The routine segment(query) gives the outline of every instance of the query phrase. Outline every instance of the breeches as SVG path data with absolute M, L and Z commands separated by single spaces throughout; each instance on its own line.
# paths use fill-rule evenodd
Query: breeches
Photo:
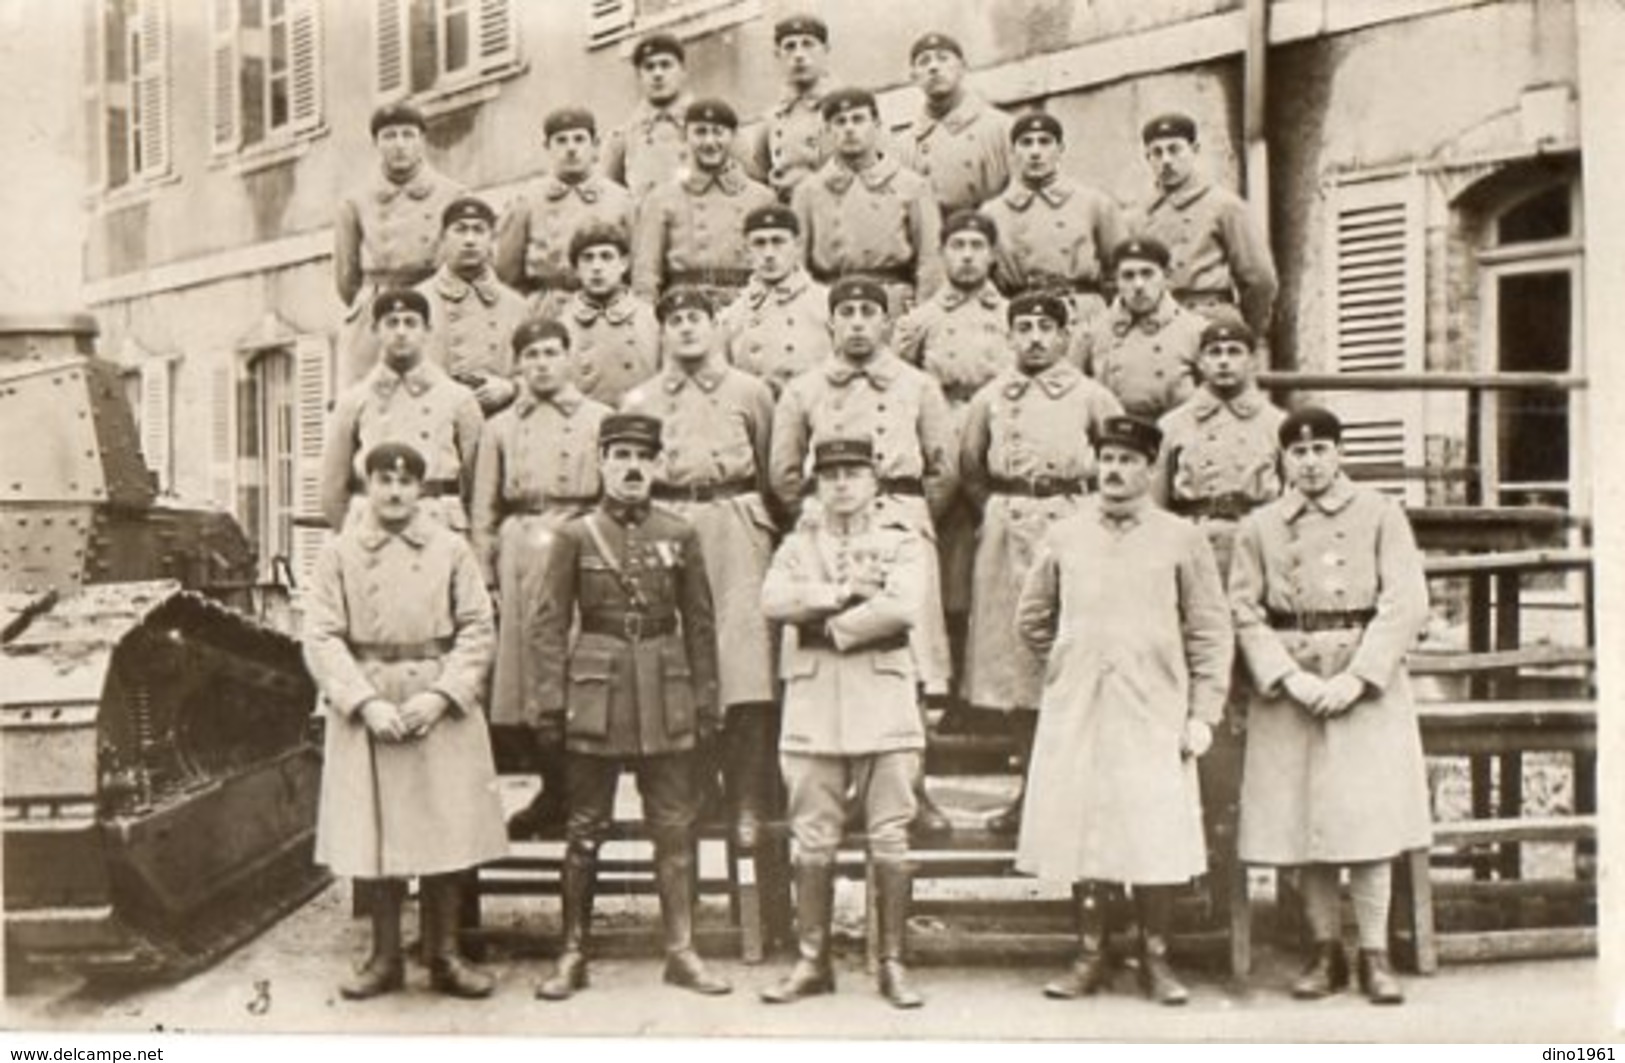
M 622 770 L 634 772 L 643 808 L 643 818 L 658 850 L 690 845 L 699 803 L 695 754 L 691 751 L 624 759 L 568 752 L 564 764 L 570 805 L 566 833 L 571 848 L 598 849 L 613 822 L 615 792 Z
M 908 828 L 917 811 L 913 782 L 921 766 L 922 753 L 916 749 L 849 756 L 781 753 L 781 765 L 789 796 L 789 811 L 797 861 L 804 863 L 827 863 L 834 860 L 843 834 L 848 790 L 854 790 L 864 812 L 870 855 L 875 860 L 901 861 L 906 858 L 909 846 Z

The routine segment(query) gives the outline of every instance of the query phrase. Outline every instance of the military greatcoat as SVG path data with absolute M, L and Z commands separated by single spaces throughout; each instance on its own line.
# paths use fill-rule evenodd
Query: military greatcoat
M 635 204 L 640 202 L 654 188 L 691 165 L 685 137 L 684 120 L 693 97 L 685 91 L 663 106 L 657 106 L 646 100 L 640 100 L 626 124 L 610 133 L 606 139 L 602 169 L 608 177 L 628 189 Z
M 752 176 L 767 183 L 786 202 L 797 184 L 818 169 L 832 154 L 828 128 L 821 112 L 823 100 L 831 89 L 827 75 L 805 90 L 786 89 L 760 126 L 751 146 L 749 163 Z
M 933 197 L 945 215 L 960 209 L 974 209 L 1004 190 L 1010 179 L 1010 117 L 974 93 L 966 92 L 957 105 L 945 115 L 935 116 L 922 107 L 907 129 L 898 134 L 901 164 L 929 179 Z
M 1422 746 L 1404 659 L 1429 617 L 1425 572 L 1407 518 L 1396 502 L 1341 478 L 1319 498 L 1311 499 L 1294 489 L 1244 520 L 1238 531 L 1229 591 L 1241 651 L 1256 682 L 1249 708 L 1239 841 L 1241 859 L 1258 864 L 1347 863 L 1387 858 L 1431 843 L 1432 830 Z M 1368 692 L 1342 715 L 1319 719 L 1283 693 L 1280 682 L 1296 669 L 1327 679 L 1345 671 L 1363 680 Z M 1375 610 L 1368 624 L 1354 620 L 1308 631 L 1293 628 L 1322 625 L 1329 615 L 1354 610 Z M 1318 617 L 1322 624 L 1306 624 L 1292 618 Z
M 1017 869 L 1051 880 L 1093 879 L 1144 885 L 1181 883 L 1207 870 L 1197 763 L 1180 755 L 1180 735 L 1190 717 L 1216 726 L 1222 717 L 1234 648 L 1233 631 L 1215 563 L 1205 538 L 1194 526 L 1151 505 L 1148 499 L 1124 518 L 1113 517 L 1093 497 L 1048 530 L 1022 592 L 1018 613 L 1020 635 L 1049 658 L 1017 856 Z
M 1194 390 L 1195 364 L 1206 319 L 1197 313 L 1185 311 L 1167 294 L 1145 315 L 1133 315 L 1119 299 L 1089 328 L 1080 331 L 1074 339 L 1072 354 L 1076 362 L 1115 394 L 1128 413 L 1154 421 L 1189 397 Z
M 495 267 L 502 280 L 522 293 L 573 291 L 578 283 L 568 258 L 569 245 L 576 232 L 590 225 L 614 225 L 630 237 L 635 200 L 625 188 L 595 171 L 572 183 L 548 174 L 517 195 L 504 214 L 498 228 Z
M 723 168 L 714 172 L 693 168 L 655 187 L 640 203 L 636 216 L 632 255 L 632 290 L 641 297 L 654 303 L 668 287 L 697 284 L 713 294 L 719 304 L 731 302 L 750 275 L 750 260 L 743 232 L 744 217 L 757 208 L 778 202 L 769 188 L 749 178 L 739 162 L 730 158 Z
M 470 281 L 444 265 L 417 289 L 428 299 L 431 310 L 431 327 L 425 349 L 428 356 L 455 378 L 488 377 L 512 378 L 513 369 L 512 334 L 528 315 L 527 302 L 498 278 L 494 270 L 487 268 Z
M 325 747 L 315 858 L 341 875 L 367 878 L 438 874 L 461 870 L 507 854 L 507 841 L 481 698 L 493 646 L 492 610 L 474 554 L 464 539 L 420 513 L 398 534 L 379 525 L 369 506 L 360 511 L 354 524 L 322 548 L 305 600 L 304 657 L 324 699 Z M 446 696 L 451 707 L 427 734 L 395 743 L 373 739 L 359 710 L 367 700 L 378 697 L 399 705 L 412 695 L 433 690 Z
M 999 235 L 993 277 L 1006 294 L 1058 288 L 1068 292 L 1073 311 L 1072 331 L 1091 326 L 1107 306 L 1102 294 L 1103 279 L 1109 275 L 1111 251 L 1128 235 L 1121 209 L 1108 193 L 1059 174 L 1038 187 L 1018 179 L 980 209 L 996 223 Z
M 1140 234 L 1161 241 L 1170 251 L 1169 287 L 1184 305 L 1198 308 L 1219 303 L 1238 302 L 1243 317 L 1258 336 L 1267 336 L 1278 289 L 1278 279 L 1269 245 L 1250 217 L 1246 203 L 1233 192 L 1195 176 L 1182 188 L 1160 194 L 1147 210 Z
M 626 291 L 619 292 L 605 305 L 598 304 L 579 291 L 573 294 L 560 315 L 571 336 L 571 360 L 574 382 L 588 396 L 612 408 L 619 405 L 627 391 L 655 375 L 659 365 L 659 327 L 652 306 Z
M 740 296 L 719 315 L 719 324 L 725 334 L 729 359 L 735 367 L 763 379 L 777 398 L 792 378 L 824 361 L 833 352 L 828 327 L 827 290 L 799 268 L 775 286 L 753 277 Z

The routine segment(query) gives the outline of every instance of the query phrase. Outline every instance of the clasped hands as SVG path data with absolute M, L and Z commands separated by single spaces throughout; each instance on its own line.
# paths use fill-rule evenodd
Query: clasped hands
M 364 722 L 371 734 L 387 742 L 399 742 L 424 737 L 450 709 L 450 703 L 446 696 L 436 691 L 424 691 L 410 697 L 398 705 L 380 698 L 374 698 L 364 703 L 360 710 Z
M 1327 718 L 1339 715 L 1349 710 L 1366 692 L 1365 682 L 1347 671 L 1328 679 L 1323 679 L 1300 669 L 1288 676 L 1281 682 L 1286 694 L 1316 717 Z

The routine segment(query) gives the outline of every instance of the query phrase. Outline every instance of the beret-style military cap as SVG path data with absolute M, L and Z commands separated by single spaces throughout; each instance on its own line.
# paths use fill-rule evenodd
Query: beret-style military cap
M 828 307 L 832 311 L 843 302 L 865 300 L 875 303 L 884 309 L 889 305 L 886 291 L 883 285 L 872 278 L 859 275 L 841 277 L 830 288 L 828 294 Z
M 452 200 L 444 209 L 442 215 L 442 229 L 448 228 L 456 222 L 471 219 L 481 220 L 492 226 L 496 224 L 497 217 L 493 208 L 483 200 L 477 197 L 464 195 Z
M 849 110 L 866 109 L 878 118 L 879 112 L 878 104 L 873 93 L 865 89 L 857 88 L 844 88 L 832 91 L 826 95 L 820 109 L 821 114 L 826 122 Z
M 578 229 L 572 237 L 569 246 L 569 260 L 572 266 L 576 264 L 582 252 L 591 247 L 602 245 L 611 245 L 617 248 L 623 256 L 630 253 L 629 237 L 620 225 L 611 223 L 593 223 Z
M 685 125 L 705 123 L 723 126 L 732 129 L 738 129 L 738 117 L 731 105 L 721 99 L 709 98 L 696 101 L 689 106 L 685 114 Z
M 381 130 L 390 126 L 405 125 L 414 126 L 421 131 L 426 132 L 426 119 L 420 110 L 408 103 L 392 103 L 378 107 L 372 114 L 369 127 L 372 135 L 375 139 Z
M 800 234 L 799 219 L 793 210 L 781 204 L 769 204 L 754 209 L 747 214 L 743 223 L 743 233 L 748 234 L 760 230 L 786 230 L 795 234 Z
M 1225 341 L 1238 341 L 1251 349 L 1256 345 L 1256 338 L 1251 328 L 1238 316 L 1232 313 L 1220 313 L 1204 327 L 1200 339 L 1200 347 L 1205 348 L 1210 344 Z
M 947 51 L 963 59 L 964 53 L 960 43 L 952 37 L 938 32 L 932 32 L 926 34 L 915 41 L 910 50 L 910 63 L 917 61 L 921 54 L 927 51 Z
M 430 308 L 428 300 L 424 295 L 413 289 L 388 289 L 377 295 L 372 304 L 372 319 L 375 324 L 388 314 L 408 311 L 417 313 L 427 326 L 430 321 Z
M 662 446 L 662 425 L 658 418 L 642 413 L 613 413 L 605 416 L 600 423 L 598 441 L 600 451 L 617 442 L 629 442 L 641 444 L 658 453 Z
M 1048 317 L 1063 329 L 1068 326 L 1070 317 L 1067 302 L 1057 293 L 1040 291 L 1021 294 L 1013 298 L 1007 306 L 1007 321 L 1013 325 L 1017 317 L 1023 316 L 1040 315 Z
M 1108 417 L 1102 425 L 1097 442 L 1097 449 L 1110 445 L 1119 446 L 1145 455 L 1148 460 L 1155 461 L 1162 442 L 1162 433 L 1155 424 L 1143 419 L 1127 415 Z
M 858 438 L 840 438 L 827 440 L 816 445 L 814 449 L 814 473 L 840 466 L 863 465 L 873 467 L 875 461 L 873 444 L 870 440 Z
M 809 15 L 797 15 L 784 18 L 776 23 L 774 33 L 775 44 L 782 43 L 786 38 L 794 36 L 812 36 L 827 45 L 829 41 L 829 31 L 827 25 L 822 19 Z
M 1174 112 L 1155 116 L 1145 124 L 1142 130 L 1142 141 L 1147 144 L 1158 139 L 1173 137 L 1181 138 L 1194 143 L 1197 138 L 1197 126 L 1194 120 L 1185 114 Z
M 1342 431 L 1341 421 L 1330 410 L 1319 406 L 1305 406 L 1292 412 L 1283 420 L 1278 431 L 1278 440 L 1283 450 L 1294 443 L 1321 440 L 1340 442 Z
M 514 330 L 511 340 L 512 351 L 517 355 L 528 347 L 545 339 L 552 338 L 560 340 L 565 350 L 571 349 L 571 340 L 568 330 L 559 320 L 552 318 L 532 318 L 523 322 Z
M 591 111 L 581 107 L 568 107 L 552 111 L 545 117 L 543 127 L 544 139 L 549 139 L 560 133 L 573 130 L 586 130 L 591 136 L 597 137 L 597 127 L 595 117 Z
M 406 443 L 398 442 L 383 442 L 370 449 L 364 459 L 363 465 L 366 475 L 383 472 L 394 472 L 407 475 L 419 481 L 425 479 L 427 466 L 425 460 L 420 452 Z
M 941 238 L 944 244 L 955 233 L 968 230 L 980 232 L 990 244 L 996 244 L 998 239 L 997 225 L 992 218 L 973 209 L 962 209 L 951 214 L 943 223 L 941 231 Z
M 710 297 L 701 289 L 691 286 L 679 286 L 666 291 L 661 297 L 656 306 L 656 317 L 659 322 L 664 323 L 670 315 L 684 309 L 696 309 L 715 319 L 715 307 Z
M 1035 132 L 1046 132 L 1059 141 L 1064 141 L 1063 127 L 1055 116 L 1042 112 L 1032 112 L 1018 116 L 1012 124 L 1010 138 L 1012 144 L 1025 134 Z
M 1171 258 L 1168 248 L 1159 241 L 1148 237 L 1136 237 L 1120 242 L 1113 251 L 1112 260 L 1114 270 L 1125 260 L 1135 260 L 1151 262 L 1166 271 L 1169 267 Z
M 640 40 L 633 50 L 631 57 L 632 64 L 636 67 L 641 65 L 652 56 L 662 54 L 673 56 L 680 63 L 686 63 L 686 52 L 681 42 L 674 36 L 668 33 L 656 33 Z

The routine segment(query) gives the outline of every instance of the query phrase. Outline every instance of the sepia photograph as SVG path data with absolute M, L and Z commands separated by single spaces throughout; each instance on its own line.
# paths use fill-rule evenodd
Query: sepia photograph
M 1624 840 L 1604 716 L 1625 598 L 1625 479 L 1608 474 L 1625 411 L 1625 0 L 321 0 L 0 0 L 0 507 L 0 1037 L 290 1034 L 507 1038 L 639 1038 L 795 1041 L 1598 1044 L 1625 1040 L 1625 959 L 1608 946 L 1625 899 L 1605 869 Z

